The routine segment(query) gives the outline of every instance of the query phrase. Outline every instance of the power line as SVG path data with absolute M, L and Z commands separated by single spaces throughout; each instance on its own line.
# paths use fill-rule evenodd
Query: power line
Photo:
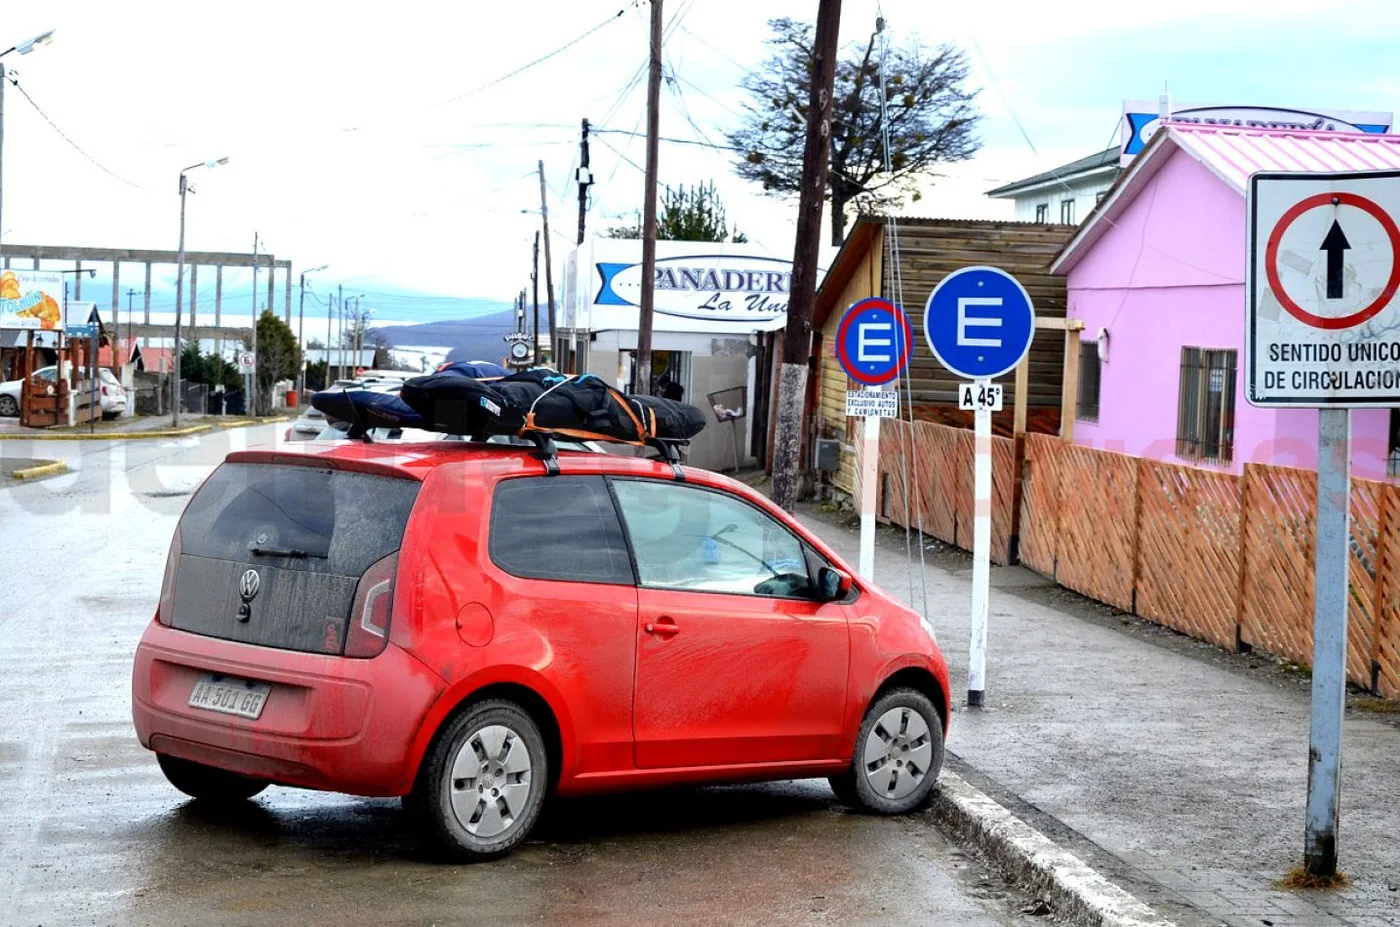
M 33 99 L 14 77 L 9 77 L 10 82 L 49 125 L 55 132 L 88 161 L 113 178 L 136 189 L 148 192 L 145 188 L 117 174 L 98 161 L 63 131 Z
M 740 147 L 719 144 L 707 141 L 660 136 L 659 141 L 677 144 L 691 145 L 710 148 L 719 151 L 743 151 Z M 602 134 L 614 134 L 635 137 L 645 136 L 643 132 L 614 129 L 607 129 L 591 128 L 591 132 Z
M 528 70 L 558 55 L 592 35 L 607 25 L 622 17 L 625 13 L 626 6 L 616 13 L 570 41 L 550 52 L 525 64 L 520 67 L 485 84 L 449 99 L 446 103 L 452 103 L 480 93 Z

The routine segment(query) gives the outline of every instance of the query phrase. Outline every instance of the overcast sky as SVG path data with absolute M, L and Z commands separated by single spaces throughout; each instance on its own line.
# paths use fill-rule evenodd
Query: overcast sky
M 3 239 L 14 243 L 175 248 L 178 229 L 177 175 L 186 164 L 227 155 L 228 166 L 193 172 L 187 244 L 192 249 L 249 251 L 255 231 L 298 270 L 329 262 L 316 293 L 341 282 L 358 291 L 508 300 L 527 282 L 531 239 L 538 222 L 537 159 L 545 161 L 556 269 L 575 238 L 577 201 L 573 179 L 580 117 L 621 133 L 643 129 L 647 6 L 627 0 L 323 4 L 251 0 L 235 5 L 96 0 L 4 0 L 0 50 L 47 28 L 59 29 L 53 45 L 2 61 L 79 152 L 12 86 L 5 95 Z M 972 4 L 887 0 L 884 10 L 894 40 L 951 41 L 968 48 L 981 94 L 983 151 L 973 162 L 951 169 L 911 214 L 1010 218 L 1010 204 L 983 199 L 984 190 L 1100 149 L 1113 140 L 1124 98 L 1154 99 L 1168 79 L 1175 100 L 1393 111 L 1399 66 L 1391 46 L 1400 26 L 1400 3 L 1389 1 L 1179 0 L 1164 5 L 1002 0 Z M 678 94 L 663 90 L 662 135 L 718 142 L 735 121 L 743 68 L 762 59 L 768 17 L 813 17 L 817 0 L 666 0 L 668 61 L 682 80 Z M 662 182 L 716 181 L 733 220 L 771 254 L 791 256 L 793 203 L 766 198 L 731 174 L 728 155 L 702 146 L 663 144 Z M 589 222 L 604 226 L 640 207 L 644 142 L 624 134 L 602 134 L 591 146 L 596 185 Z M 382 300 L 381 315 L 429 319 L 461 314 L 451 300 Z M 862 40 L 874 26 L 875 0 L 845 0 L 842 42 Z M 490 87 L 490 82 L 607 21 L 596 32 L 546 62 Z

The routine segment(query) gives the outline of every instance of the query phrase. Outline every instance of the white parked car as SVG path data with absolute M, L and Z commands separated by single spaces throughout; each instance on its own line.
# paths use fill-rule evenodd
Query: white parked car
M 113 418 L 125 412 L 127 403 L 126 392 L 117 378 L 108 368 L 99 368 L 99 401 L 104 418 Z M 18 379 L 0 383 L 0 416 L 14 417 L 19 415 L 23 380 Z M 50 365 L 36 371 L 33 375 L 35 382 L 50 386 L 55 382 L 56 366 Z
M 327 425 L 325 413 L 309 405 L 296 420 L 292 422 L 285 435 L 285 440 L 307 440 L 315 438 Z

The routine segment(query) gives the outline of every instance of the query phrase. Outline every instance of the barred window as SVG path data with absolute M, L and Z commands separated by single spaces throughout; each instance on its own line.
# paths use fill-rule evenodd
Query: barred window
M 1101 369 L 1097 342 L 1080 342 L 1079 374 L 1076 419 L 1088 422 L 1098 422 L 1099 416 Z
M 1229 464 L 1233 458 L 1234 404 L 1237 351 L 1183 346 L 1181 356 L 1176 453 L 1179 458 Z

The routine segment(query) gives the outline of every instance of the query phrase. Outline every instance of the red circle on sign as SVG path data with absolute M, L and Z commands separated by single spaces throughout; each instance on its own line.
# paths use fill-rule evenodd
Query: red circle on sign
M 1373 318 L 1390 302 L 1400 285 L 1400 230 L 1392 218 L 1378 205 L 1371 200 L 1349 192 L 1320 193 L 1306 198 L 1286 211 L 1274 227 L 1267 242 L 1265 257 L 1265 269 L 1268 282 L 1276 297 L 1285 310 L 1299 321 L 1316 328 L 1327 330 L 1337 330 L 1355 327 Z M 1288 296 L 1279 277 L 1277 265 L 1278 250 L 1284 233 L 1292 222 L 1310 209 L 1329 205 L 1349 205 L 1368 213 L 1380 223 L 1392 246 L 1392 270 L 1385 286 L 1377 298 L 1364 308 L 1351 315 L 1331 318 L 1317 315 L 1309 312 Z
M 835 350 L 838 360 L 846 373 L 853 379 L 867 386 L 881 385 L 896 380 L 906 367 L 912 352 L 913 338 L 912 329 L 907 315 L 890 301 L 877 297 L 870 297 L 857 302 L 848 309 L 839 326 L 835 340 Z M 887 373 L 875 375 L 862 373 L 846 356 L 845 339 L 849 328 L 859 313 L 866 310 L 883 311 L 889 313 L 902 328 L 904 340 L 901 351 L 897 351 L 895 367 Z

